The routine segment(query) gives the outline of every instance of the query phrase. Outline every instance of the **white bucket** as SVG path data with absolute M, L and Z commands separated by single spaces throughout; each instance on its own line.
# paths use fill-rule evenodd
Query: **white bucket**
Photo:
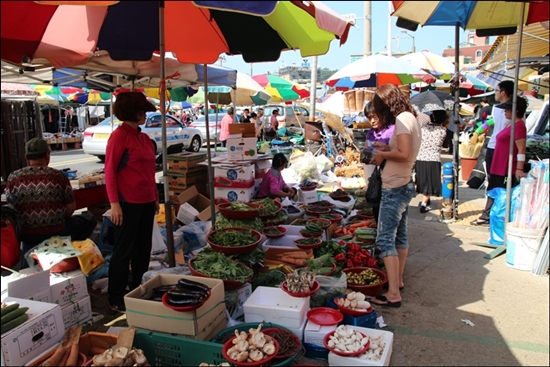
M 535 260 L 545 233 L 545 229 L 525 229 L 513 227 L 511 222 L 506 225 L 506 264 L 511 267 L 518 270 L 531 271 L 534 265 Z

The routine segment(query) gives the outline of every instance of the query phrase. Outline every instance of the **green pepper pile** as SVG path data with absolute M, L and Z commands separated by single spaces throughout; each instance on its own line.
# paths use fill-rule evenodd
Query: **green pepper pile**
M 252 244 L 258 240 L 258 236 L 250 230 L 225 229 L 216 231 L 216 233 L 209 235 L 209 240 L 214 243 L 220 246 L 231 247 L 235 247 L 246 246 Z

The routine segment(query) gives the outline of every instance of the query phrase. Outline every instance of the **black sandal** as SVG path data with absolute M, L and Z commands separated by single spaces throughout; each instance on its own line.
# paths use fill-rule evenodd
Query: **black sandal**
M 489 225 L 489 220 L 481 219 L 478 218 L 470 223 L 470 224 L 475 226 L 484 225 Z

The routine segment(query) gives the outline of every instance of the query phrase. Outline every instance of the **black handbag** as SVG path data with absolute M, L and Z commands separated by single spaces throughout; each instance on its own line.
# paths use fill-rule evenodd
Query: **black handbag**
M 375 168 L 370 178 L 369 176 L 367 189 L 365 194 L 365 198 L 368 203 L 375 204 L 379 204 L 381 200 L 382 186 L 382 171 L 386 163 L 385 159 L 380 166 Z

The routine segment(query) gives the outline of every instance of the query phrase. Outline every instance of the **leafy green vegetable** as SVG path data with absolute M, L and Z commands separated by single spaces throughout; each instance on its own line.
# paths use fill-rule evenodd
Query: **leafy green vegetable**
M 255 209 L 244 203 L 236 202 L 232 202 L 226 209 L 230 210 L 241 211 L 250 211 L 255 210 Z
M 258 236 L 248 229 L 239 230 L 225 229 L 217 230 L 216 233 L 209 235 L 209 240 L 214 243 L 220 246 L 232 247 L 236 247 L 245 246 L 252 244 L 258 240 Z
M 278 287 L 286 278 L 286 274 L 278 270 L 271 270 L 265 273 L 261 273 L 251 281 L 252 288 L 253 292 L 258 286 L 271 287 Z
M 240 261 L 245 264 L 249 266 L 253 266 L 257 264 L 263 267 L 263 262 L 265 258 L 265 253 L 261 248 L 257 247 L 251 253 L 247 254 L 237 254 L 228 256 L 232 259 Z
M 225 217 L 220 214 L 216 219 L 215 226 L 215 230 L 228 228 L 232 227 L 247 228 L 253 229 L 261 232 L 264 228 L 264 225 L 260 218 L 256 218 L 251 220 L 231 219 Z
M 267 227 L 269 228 L 264 229 L 264 234 L 271 235 L 277 235 L 281 234 L 281 232 L 277 227 L 273 226 L 271 227 Z
M 279 207 L 275 204 L 273 199 L 269 198 L 263 198 L 265 199 L 257 200 L 253 200 L 252 203 L 259 204 L 265 207 L 260 211 L 260 215 L 265 216 L 263 215 L 268 215 L 273 214 L 279 210 Z
M 244 283 L 253 273 L 252 269 L 247 269 L 241 264 L 233 260 L 221 253 L 216 251 L 209 247 L 205 248 L 196 255 L 193 261 L 193 265 L 194 269 L 203 274 L 215 278 L 225 280 L 236 280 Z
M 286 222 L 287 218 L 288 220 L 288 215 L 283 211 L 281 211 L 274 217 L 263 221 L 265 226 L 276 225 L 283 221 Z

